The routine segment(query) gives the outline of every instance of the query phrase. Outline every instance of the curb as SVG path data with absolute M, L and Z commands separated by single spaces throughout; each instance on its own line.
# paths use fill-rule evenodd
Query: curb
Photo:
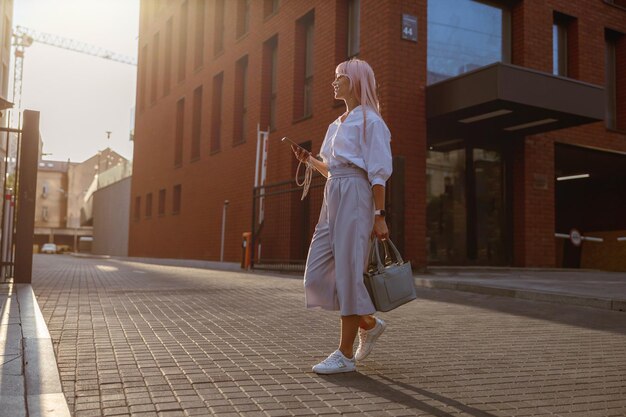
M 162 258 L 127 257 L 110 257 L 111 260 L 116 261 L 133 262 L 169 266 L 193 268 L 217 270 L 236 272 L 249 272 L 246 270 L 242 269 L 239 263 L 229 262 L 224 262 L 201 260 L 184 259 Z
M 22 331 L 23 364 L 26 407 L 28 417 L 71 417 L 66 398 L 63 392 L 52 340 L 30 284 L 14 284 L 19 308 L 19 314 Z
M 588 307 L 608 310 L 620 312 L 626 312 L 626 300 L 611 299 L 605 298 L 574 295 L 555 292 L 551 292 L 547 290 L 538 291 L 491 286 L 470 283 L 449 281 L 443 281 L 435 279 L 421 278 L 415 278 L 416 286 L 424 288 L 441 289 L 481 294 L 514 298 L 526 300 L 538 301 Z

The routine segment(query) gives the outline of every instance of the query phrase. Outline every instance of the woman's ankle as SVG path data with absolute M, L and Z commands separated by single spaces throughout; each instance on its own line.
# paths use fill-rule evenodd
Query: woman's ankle
M 376 325 L 376 320 L 374 316 L 370 315 L 368 316 L 362 316 L 360 321 L 359 323 L 359 327 L 365 330 L 369 330 L 373 329 Z
M 340 352 L 347 358 L 349 359 L 353 359 L 354 357 L 353 350 L 345 350 L 341 348 L 339 348 Z

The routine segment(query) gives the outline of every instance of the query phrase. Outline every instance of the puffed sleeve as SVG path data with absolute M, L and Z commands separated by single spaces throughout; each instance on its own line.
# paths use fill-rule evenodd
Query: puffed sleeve
M 385 186 L 386 181 L 392 175 L 392 157 L 390 144 L 391 136 L 390 132 L 382 118 L 376 117 L 367 121 L 365 143 L 362 142 L 364 160 L 369 181 L 372 186 L 377 185 Z

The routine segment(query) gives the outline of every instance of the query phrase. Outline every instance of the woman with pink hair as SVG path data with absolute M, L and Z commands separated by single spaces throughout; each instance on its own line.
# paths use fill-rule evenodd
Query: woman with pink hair
M 307 308 L 317 307 L 328 310 L 339 310 L 341 315 L 341 328 L 339 348 L 312 369 L 315 373 L 328 374 L 356 371 L 356 361 L 364 359 L 371 351 L 376 340 L 385 331 L 386 323 L 373 315 L 376 311 L 364 284 L 363 277 L 372 236 L 383 240 L 388 237 L 388 228 L 385 219 L 385 184 L 392 172 L 392 161 L 390 145 L 390 133 L 380 114 L 374 73 L 367 61 L 352 59 L 338 65 L 333 85 L 335 98 L 343 100 L 346 106 L 346 112 L 330 124 L 320 151 L 321 161 L 312 157 L 310 153 L 296 146 L 291 146 L 297 158 L 318 170 L 327 180 L 324 191 L 324 199 L 318 223 L 311 241 L 304 276 L 305 295 Z M 353 345 L 358 332 L 359 346 L 353 355 Z

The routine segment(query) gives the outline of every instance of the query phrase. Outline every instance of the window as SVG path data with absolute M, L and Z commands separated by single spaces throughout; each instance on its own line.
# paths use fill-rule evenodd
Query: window
M 151 85 L 151 103 L 155 103 L 157 98 L 158 76 L 159 52 L 159 33 L 157 32 L 153 37 L 153 43 L 152 47 L 153 51 L 152 54 L 152 62 Z
M 7 50 L 10 46 L 11 38 L 11 22 L 10 22 L 8 17 L 5 16 L 4 23 L 4 45 Z
M 161 189 L 160 191 L 159 189 L 158 206 L 158 215 L 161 216 L 165 214 L 166 200 L 166 189 Z
M 247 129 L 247 111 L 248 103 L 247 84 L 248 62 L 248 57 L 246 56 L 238 61 L 236 65 L 235 96 L 235 124 L 234 129 L 233 144 L 239 144 L 245 142 L 245 136 Z
M 49 212 L 48 207 L 44 206 L 42 208 L 42 219 L 45 223 L 46 222 L 49 220 Z
M 195 40 L 195 51 L 194 66 L 196 69 L 200 68 L 203 64 L 204 47 L 205 17 L 205 0 L 196 0 L 196 17 Z
M 167 22 L 166 27 L 165 52 L 165 56 L 163 82 L 163 94 L 164 96 L 168 95 L 170 91 L 171 77 L 172 53 L 173 31 L 173 20 L 171 17 Z
M 213 94 L 212 107 L 211 130 L 211 136 L 210 149 L 211 153 L 219 152 L 221 145 L 222 110 L 223 100 L 222 101 L 223 79 L 223 73 L 220 73 L 213 78 Z
M 443 152 L 427 150 L 426 171 L 427 185 L 426 214 L 427 250 L 428 262 L 432 264 L 458 265 L 465 264 L 492 265 L 503 265 L 507 263 L 507 228 L 505 206 L 504 165 L 501 151 L 496 149 L 487 150 L 468 146 L 461 149 L 453 149 Z
M 152 193 L 148 193 L 146 196 L 145 216 L 146 218 L 150 218 L 152 215 Z
M 179 32 L 179 51 L 178 74 L 178 81 L 180 82 L 184 80 L 186 76 L 187 43 L 188 10 L 188 3 L 186 0 L 181 7 L 181 12 Z
M 297 21 L 296 28 L 296 40 L 297 44 L 296 53 L 296 74 L 294 78 L 296 83 L 294 90 L 296 96 L 294 97 L 295 109 L 294 113 L 296 119 L 304 118 L 312 115 L 313 111 L 313 71 L 314 65 L 313 61 L 314 29 L 314 11 L 312 11 Z
M 184 110 L 185 102 L 184 98 L 177 102 L 176 116 L 175 127 L 175 140 L 174 163 L 175 167 L 181 167 L 182 165 L 183 146 L 184 124 Z
M 606 4 L 607 3 L 613 5 L 617 7 L 626 9 L 626 0 L 604 0 Z
M 504 6 L 500 6 L 495 3 L 472 0 L 428 0 L 427 25 L 428 29 L 427 40 L 427 83 L 429 84 L 470 71 L 477 68 L 496 62 L 510 62 L 511 36 L 510 10 Z
M 271 48 L 270 75 L 270 100 L 269 111 L 270 109 L 269 125 L 272 130 L 276 129 L 277 98 L 277 90 L 278 86 L 277 73 L 278 55 L 278 51 L 277 38 L 275 38 L 275 43 L 274 41 Z
M 568 62 L 569 58 L 569 46 L 570 42 L 569 35 L 569 30 L 570 22 L 575 19 L 568 16 L 554 12 L 553 35 L 553 74 L 563 76 L 569 76 L 569 66 Z
M 3 64 L 2 81 L 2 91 L 6 91 L 8 90 L 9 80 L 9 70 L 7 65 Z
M 173 191 L 173 200 L 172 213 L 175 214 L 179 214 L 181 210 L 182 190 L 182 185 L 179 184 L 174 186 Z
M 244 35 L 248 33 L 249 29 L 250 13 L 250 0 L 238 0 L 237 9 L 237 39 Z
M 348 5 L 348 34 L 347 57 L 350 58 L 357 56 L 359 54 L 360 46 L 360 0 L 349 0 Z
M 216 0 L 215 4 L 214 39 L 214 54 L 217 55 L 223 52 L 224 46 L 224 30 L 225 0 Z
M 624 75 L 622 69 L 626 68 L 626 37 L 624 34 L 610 30 L 605 30 L 605 36 L 606 48 L 605 69 L 606 73 L 605 76 L 606 82 L 605 87 L 607 103 L 606 106 L 606 115 L 605 119 L 607 128 L 612 129 L 626 130 L 626 90 L 626 83 L 622 83 Z
M 134 217 L 135 221 L 139 221 L 141 216 L 141 198 L 140 196 L 136 196 L 135 198 L 134 213 Z
M 279 6 L 279 0 L 264 0 L 264 17 L 266 18 L 276 13 L 277 13 Z
M 268 125 L 271 131 L 276 129 L 277 83 L 277 68 L 278 46 L 278 36 L 275 35 L 263 44 L 262 79 L 261 118 L 264 130 Z
M 142 51 L 140 59 L 140 77 L 139 84 L 140 82 L 139 91 L 139 108 L 140 112 L 143 112 L 145 108 L 146 90 L 147 68 L 148 51 L 148 47 L 149 46 L 145 45 L 142 47 Z
M 201 147 L 201 131 L 202 109 L 202 101 L 203 89 L 201 85 L 194 90 L 193 103 L 192 126 L 191 161 L 200 159 Z
M 42 192 L 41 197 L 43 198 L 47 198 L 49 191 L 49 185 L 46 183 L 44 183 L 42 187 Z

